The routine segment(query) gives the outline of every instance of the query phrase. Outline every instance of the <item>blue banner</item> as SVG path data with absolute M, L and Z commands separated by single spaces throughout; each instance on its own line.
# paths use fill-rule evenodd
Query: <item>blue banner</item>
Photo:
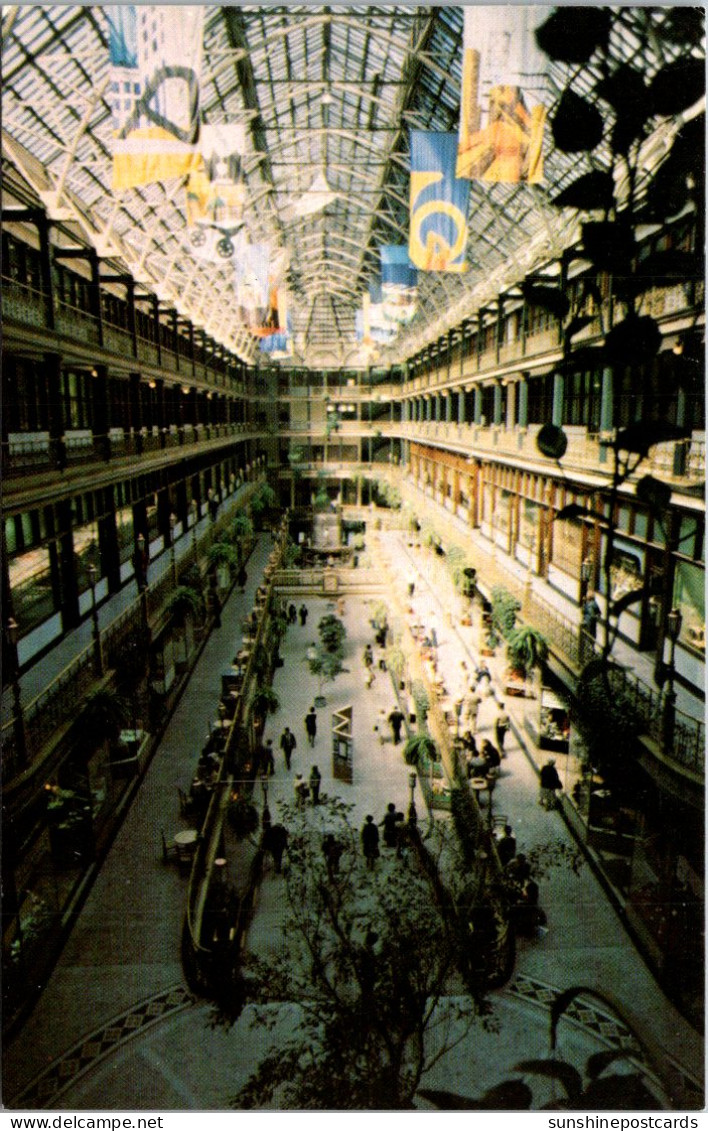
M 384 317 L 393 324 L 402 325 L 409 323 L 415 314 L 417 302 L 417 270 L 410 260 L 407 245 L 383 245 L 379 248 L 381 261 L 381 286 Z
M 451 132 L 441 133 L 410 130 L 411 165 L 409 255 L 415 266 L 424 271 L 464 272 L 469 268 L 465 258 L 467 240 L 467 212 L 469 197 L 469 181 L 455 178 L 458 141 L 457 134 Z

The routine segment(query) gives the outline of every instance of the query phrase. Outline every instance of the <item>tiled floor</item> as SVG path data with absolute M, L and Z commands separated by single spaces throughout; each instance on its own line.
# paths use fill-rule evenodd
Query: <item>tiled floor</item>
M 220 671 L 229 663 L 270 545 L 264 537 L 250 563 L 247 595 L 233 594 L 222 615 L 223 625 L 209 641 L 134 804 L 103 867 L 48 986 L 22 1032 L 6 1051 L 4 1100 L 12 1108 L 160 1110 L 223 1110 L 255 1064 L 264 1044 L 249 1026 L 248 1008 L 231 1032 L 209 1026 L 209 1006 L 192 1000 L 185 989 L 179 961 L 179 942 L 186 883 L 159 855 L 159 828 L 172 832 L 179 825 L 176 786 L 187 784 L 218 696 Z M 443 1059 L 426 1085 L 477 1095 L 506 1076 L 520 1058 L 547 1055 L 547 1005 L 553 990 L 578 982 L 614 993 L 635 1018 L 639 1032 L 698 1076 L 704 1063 L 701 1041 L 667 1001 L 642 961 L 589 868 L 577 874 L 556 868 L 541 885 L 541 900 L 549 919 L 549 933 L 541 940 L 520 940 L 516 973 L 504 990 L 493 995 L 500 1023 L 499 1034 L 474 1032 L 455 1052 Z M 274 685 L 282 704 L 266 725 L 276 749 L 276 773 L 269 786 L 269 805 L 275 813 L 279 798 L 292 800 L 294 776 L 316 762 L 323 776 L 322 793 L 335 792 L 353 802 L 356 827 L 370 810 L 380 820 L 389 800 L 407 810 L 409 769 L 382 722 L 394 703 L 388 674 L 379 672 L 372 689 L 365 688 L 361 655 L 372 635 L 368 620 L 377 601 L 349 598 L 343 615 L 348 632 L 345 671 L 324 688 L 328 706 L 318 711 L 318 737 L 314 750 L 308 746 L 302 722 L 317 689 L 304 655 L 317 636 L 317 622 L 327 606 L 323 599 L 308 600 L 309 621 L 288 630 Z M 495 796 L 495 809 L 509 815 L 521 849 L 554 839 L 571 842 L 561 816 L 538 808 L 536 772 L 513 735 Z M 589 1002 L 577 1007 L 560 1052 L 582 1066 L 588 1053 L 611 1044 L 627 1045 L 627 1030 L 604 1010 Z M 472 642 L 445 621 L 452 595 L 426 584 L 424 558 L 412 560 L 420 574 L 414 601 L 423 621 L 435 609 L 440 626 L 440 663 L 453 683 Z M 327 729 L 332 708 L 353 704 L 354 734 L 354 782 L 349 786 L 334 779 Z M 274 945 L 283 911 L 282 880 L 268 865 L 249 939 L 250 946 Z M 396 564 L 397 577 L 388 599 L 392 621 L 405 586 L 404 541 L 393 535 L 383 538 L 382 554 Z M 288 722 L 298 742 L 289 774 L 279 750 L 279 735 Z M 483 736 L 492 723 L 494 709 L 491 697 L 482 704 L 479 722 Z M 296 1024 L 297 1009 L 284 1006 L 281 1025 Z M 313 808 L 307 820 L 320 820 Z

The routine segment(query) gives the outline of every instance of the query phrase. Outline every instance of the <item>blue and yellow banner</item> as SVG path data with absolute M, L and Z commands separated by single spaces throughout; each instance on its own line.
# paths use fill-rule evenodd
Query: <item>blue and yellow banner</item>
M 410 259 L 407 245 L 398 244 L 394 245 L 383 245 L 379 248 L 381 263 L 381 284 L 383 311 L 385 319 L 396 326 L 408 324 L 414 316 L 417 304 L 417 270 Z
M 197 170 L 202 160 L 198 149 L 199 129 L 199 96 L 204 6 L 108 5 L 105 11 L 109 26 L 110 75 L 109 94 L 113 117 L 114 140 L 113 188 L 118 191 L 137 186 L 183 176 Z
M 455 173 L 458 139 L 456 133 L 440 133 L 410 130 L 411 165 L 409 255 L 414 265 L 421 270 L 461 273 L 469 269 L 465 257 L 467 241 L 467 211 L 469 196 L 469 181 L 455 178 Z

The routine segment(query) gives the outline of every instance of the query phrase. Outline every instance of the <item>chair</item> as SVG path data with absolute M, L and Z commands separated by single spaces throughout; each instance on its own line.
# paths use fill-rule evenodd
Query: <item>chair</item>
M 177 787 L 181 815 L 188 816 L 193 813 L 195 809 L 195 805 L 194 801 L 181 787 Z
M 160 834 L 161 835 L 163 862 L 167 863 L 172 859 L 178 859 L 178 848 L 176 844 L 169 845 L 166 838 L 164 830 L 162 828 Z

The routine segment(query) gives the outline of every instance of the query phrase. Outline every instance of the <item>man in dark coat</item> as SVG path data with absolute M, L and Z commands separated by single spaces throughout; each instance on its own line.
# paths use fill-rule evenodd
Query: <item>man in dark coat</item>
M 339 862 L 344 850 L 344 846 L 336 840 L 332 833 L 327 833 L 323 840 L 322 849 L 326 864 L 328 878 L 331 882 L 339 873 Z
M 305 718 L 305 728 L 311 746 L 314 747 L 316 738 L 317 728 L 317 720 L 315 708 L 313 705 Z
M 396 745 L 400 742 L 402 725 L 404 721 L 404 718 L 403 714 L 398 707 L 395 707 L 388 716 L 388 720 L 391 725 L 394 745 Z
M 556 791 L 562 789 L 562 783 L 555 767 L 555 759 L 551 758 L 541 769 L 540 774 L 540 783 L 539 804 L 547 810 L 555 808 L 557 803 L 556 795 Z
M 307 607 L 303 604 L 301 604 L 299 611 L 300 624 L 304 627 L 306 624 L 308 615 L 308 611 Z
M 281 736 L 280 742 L 280 746 L 283 751 L 287 770 L 291 770 L 291 764 L 292 754 L 297 745 L 295 737 L 288 727 L 286 726 Z
M 367 815 L 365 823 L 361 831 L 361 838 L 364 855 L 366 859 L 368 868 L 373 869 L 375 865 L 375 861 L 379 854 L 379 832 L 372 815 Z
M 322 776 L 317 766 L 318 765 L 313 765 L 310 773 L 309 780 L 310 791 L 313 805 L 317 805 L 319 802 L 319 794 Z
M 278 824 L 270 826 L 266 831 L 263 838 L 263 846 L 265 850 L 270 852 L 274 861 L 276 873 L 280 873 L 282 868 L 282 858 L 288 842 L 288 833 L 284 826 Z

